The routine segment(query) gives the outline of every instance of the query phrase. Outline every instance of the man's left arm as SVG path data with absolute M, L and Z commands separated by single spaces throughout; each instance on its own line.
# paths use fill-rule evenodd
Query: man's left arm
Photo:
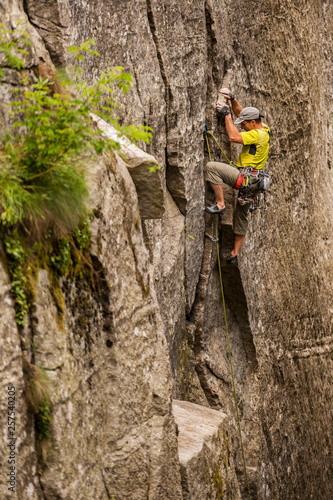
M 238 130 L 234 124 L 231 117 L 230 110 L 229 106 L 225 105 L 222 105 L 218 103 L 216 107 L 218 112 L 223 116 L 225 117 L 225 123 L 228 136 L 230 141 L 233 142 L 243 144 L 243 140 L 242 135 Z

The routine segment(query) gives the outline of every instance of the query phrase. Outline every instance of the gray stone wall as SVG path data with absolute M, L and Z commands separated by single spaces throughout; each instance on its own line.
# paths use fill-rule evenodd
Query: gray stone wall
M 66 306 L 64 331 L 59 330 L 47 272 L 40 272 L 34 317 L 21 340 L 16 329 L 6 275 L 2 278 L 5 327 L 2 334 L 5 381 L 14 380 L 20 392 L 21 465 L 27 464 L 19 479 L 17 498 L 59 498 L 182 499 L 176 432 L 171 406 L 172 397 L 224 412 L 238 483 L 233 498 L 247 498 L 233 399 L 217 267 L 216 247 L 205 234 L 213 234 L 212 220 L 204 212 L 205 195 L 204 166 L 208 158 L 202 131 L 206 121 L 229 156 L 236 160 L 239 149 L 228 142 L 224 125 L 214 113 L 218 88 L 229 85 L 243 105 L 258 106 L 272 130 L 271 151 L 267 168 L 272 180 L 267 209 L 253 216 L 241 255 L 239 269 L 229 269 L 223 262 L 232 244 L 232 189 L 226 193 L 230 204 L 220 226 L 220 244 L 227 313 L 240 416 L 252 498 L 282 500 L 333 498 L 332 415 L 332 280 L 332 103 L 332 2 L 321 0 L 280 1 L 196 0 L 187 3 L 154 0 L 93 2 L 26 0 L 0 3 L 1 15 L 10 26 L 20 16 L 26 16 L 33 43 L 27 71 L 41 60 L 60 66 L 70 63 L 67 47 L 95 37 L 100 59 L 85 63 L 85 78 L 90 81 L 111 65 L 121 65 L 134 76 L 133 90 L 121 98 L 120 114 L 125 123 L 135 121 L 151 126 L 155 132 L 150 146 L 141 146 L 162 166 L 156 191 L 163 194 L 164 215 L 146 212 L 140 225 L 140 200 L 126 166 L 120 158 L 112 165 L 106 160 L 90 170 L 92 204 L 99 215 L 92 224 L 95 245 L 91 256 L 106 281 L 100 296 L 95 296 L 89 284 L 61 283 Z M 33 425 L 24 404 L 24 388 L 19 353 L 30 354 L 25 338 L 34 338 L 37 363 L 48 367 L 55 381 L 50 467 L 38 477 Z M 187 470 L 191 491 L 209 491 L 207 484 L 196 487 L 194 470 Z M 6 100 L 15 75 L 7 73 L 1 96 Z M 204 459 L 195 458 L 195 470 L 205 468 Z M 219 159 L 219 150 L 212 144 L 213 158 Z M 4 107 L 0 106 L 2 124 L 5 119 Z

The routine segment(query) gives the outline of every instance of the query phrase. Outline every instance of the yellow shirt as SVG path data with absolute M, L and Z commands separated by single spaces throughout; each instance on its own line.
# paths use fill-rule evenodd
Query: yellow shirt
M 270 138 L 270 130 L 268 126 L 262 123 L 264 129 L 254 129 L 249 131 L 241 132 L 243 141 L 243 147 L 241 153 L 238 158 L 237 163 L 237 168 L 248 167 L 252 167 L 258 169 L 264 169 L 268 157 Z

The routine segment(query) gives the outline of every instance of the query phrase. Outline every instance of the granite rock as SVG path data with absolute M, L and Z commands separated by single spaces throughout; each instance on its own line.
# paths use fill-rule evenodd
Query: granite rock
M 230 498 L 247 498 L 232 390 L 227 341 L 217 264 L 217 248 L 210 238 L 215 230 L 212 219 L 204 213 L 204 165 L 209 160 L 203 133 L 205 121 L 229 158 L 235 160 L 240 146 L 229 144 L 224 124 L 214 113 L 218 88 L 229 85 L 244 106 L 254 105 L 262 111 L 272 132 L 268 170 L 272 178 L 267 208 L 252 216 L 238 269 L 229 268 L 223 261 L 232 246 L 232 215 L 235 194 L 228 189 L 229 209 L 219 225 L 223 281 L 236 388 L 252 498 L 263 500 L 307 500 L 333 497 L 332 416 L 332 207 L 333 202 L 332 175 L 332 62 L 333 4 L 327 1 L 244 2 L 240 0 L 194 0 L 185 4 L 170 0 L 109 1 L 55 0 L 1 1 L 1 15 L 9 27 L 19 15 L 27 21 L 33 45 L 27 58 L 27 75 L 42 61 L 51 66 L 72 63 L 66 47 L 94 37 L 100 58 L 86 60 L 84 78 L 90 82 L 111 65 L 121 65 L 133 75 L 133 89 L 126 96 L 118 95 L 122 123 L 139 122 L 154 128 L 153 141 L 137 156 L 151 155 L 162 170 L 151 178 L 117 156 L 115 163 L 106 158 L 89 169 L 91 199 L 94 210 L 92 262 L 106 281 L 98 298 L 87 282 L 80 286 L 65 280 L 60 284 L 65 303 L 61 319 L 47 271 L 40 271 L 33 329 L 24 334 L 36 340 L 38 363 L 47 365 L 57 382 L 54 397 L 52 446 L 54 458 L 40 480 L 47 498 L 85 498 L 87 494 L 102 498 L 168 498 L 178 500 L 182 497 L 175 426 L 171 408 L 172 395 L 227 415 L 224 420 L 237 480 Z M 8 103 L 11 90 L 18 82 L 16 73 L 6 70 L 6 79 L 0 93 Z M 192 469 L 188 464 L 184 497 L 194 486 L 201 458 Z M 20 349 L 12 313 L 9 322 L 10 342 Z M 155 208 L 149 212 L 144 193 L 149 180 Z M 226 160 L 217 146 L 211 142 L 212 158 Z M 24 388 L 20 370 L 15 368 L 18 387 Z M 28 445 L 31 461 L 36 463 L 35 447 Z M 0 105 L 1 123 L 11 123 Z M 210 462 L 220 461 L 216 446 Z M 27 476 L 21 476 L 23 489 L 29 486 Z M 38 481 L 34 479 L 35 497 L 39 498 Z M 33 425 L 23 410 L 24 425 Z

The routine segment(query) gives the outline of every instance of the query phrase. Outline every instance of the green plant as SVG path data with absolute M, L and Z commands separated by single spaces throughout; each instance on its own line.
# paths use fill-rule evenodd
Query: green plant
M 3 53 L 4 57 L 4 62 L 3 67 L 8 66 L 15 69 L 20 70 L 25 67 L 24 63 L 20 56 L 28 53 L 26 49 L 21 47 L 26 47 L 30 45 L 28 38 L 27 32 L 20 27 L 20 23 L 15 31 L 5 29 L 4 23 L 0 23 L 0 53 Z M 4 76 L 4 72 L 1 66 L 0 69 L 0 82 Z
M 52 386 L 46 371 L 42 367 L 29 363 L 26 358 L 23 357 L 23 369 L 26 385 L 26 395 L 28 404 L 34 413 L 36 426 L 37 435 L 39 440 L 49 438 L 50 433 L 51 415 L 50 417 L 51 406 L 50 397 Z
M 106 150 L 111 151 L 119 147 L 118 142 L 104 137 L 94 127 L 90 113 L 95 112 L 117 128 L 119 132 L 136 141 L 142 140 L 149 142 L 151 135 L 149 127 L 131 125 L 127 126 L 121 125 L 115 111 L 117 104 L 113 96 L 116 87 L 126 94 L 131 85 L 131 75 L 123 72 L 121 67 L 117 67 L 102 75 L 98 81 L 89 86 L 82 78 L 82 68 L 75 64 L 67 73 L 63 72 L 61 78 L 63 93 L 55 93 L 51 90 L 54 83 L 40 77 L 31 85 L 25 80 L 25 86 L 11 105 L 11 112 L 17 119 L 14 124 L 14 131 L 6 134 L 0 138 L 0 212 L 3 225 L 23 224 L 26 230 L 35 237 L 40 237 L 50 228 L 59 235 L 69 234 L 86 215 L 86 204 L 88 193 L 84 177 L 88 157 L 94 153 L 101 154 Z M 94 42 L 90 40 L 77 47 L 70 47 L 70 51 L 74 53 L 77 62 L 84 61 L 86 53 L 98 56 L 97 52 L 90 49 Z M 18 50 L 15 42 L 6 43 L 6 48 L 0 45 L 0 50 L 5 52 L 6 61 L 14 67 L 19 67 L 18 57 L 13 55 L 13 51 Z
M 72 263 L 71 256 L 71 250 L 69 241 L 66 238 L 60 237 L 58 241 L 58 252 L 55 248 L 50 257 L 50 261 L 53 266 L 57 272 L 61 276 L 67 276 Z
M 90 241 L 91 233 L 89 226 L 89 218 L 87 218 L 81 225 L 76 227 L 73 233 L 73 236 L 74 242 L 79 250 L 83 251 L 84 250 L 90 245 Z
M 7 256 L 8 268 L 11 280 L 11 290 L 15 299 L 16 320 L 19 326 L 24 324 L 24 318 L 29 309 L 27 293 L 27 277 L 25 271 L 26 257 L 26 253 L 19 236 L 17 229 L 8 233 L 4 241 L 5 252 Z
M 106 153 L 111 154 L 120 144 L 105 137 L 95 128 L 90 113 L 95 112 L 115 127 L 119 132 L 132 140 L 150 142 L 151 128 L 134 125 L 121 125 L 116 110 L 118 106 L 114 95 L 115 91 L 127 93 L 131 86 L 132 76 L 123 72 L 123 67 L 116 67 L 105 73 L 95 82 L 89 85 L 83 80 L 81 64 L 87 55 L 97 57 L 98 53 L 90 48 L 94 45 L 94 40 L 89 40 L 76 47 L 68 48 L 74 57 L 74 65 L 66 70 L 59 71 L 55 81 L 39 76 L 32 85 L 22 71 L 25 67 L 24 62 L 20 57 L 27 53 L 26 48 L 30 43 L 23 29 L 7 30 L 0 24 L 0 54 L 4 55 L 2 65 L 21 71 L 23 84 L 14 92 L 9 111 L 14 119 L 13 129 L 0 137 L 0 221 L 5 238 L 5 248 L 15 301 L 17 324 L 22 325 L 29 306 L 29 281 L 25 275 L 31 258 L 37 261 L 36 253 L 47 254 L 48 263 L 56 272 L 58 276 L 67 276 L 73 263 L 73 252 L 81 263 L 82 251 L 89 249 L 90 237 L 87 202 L 88 192 L 84 174 L 92 157 Z M 34 242 L 39 242 L 38 250 L 31 251 Z M 1 68 L 0 81 L 5 74 Z M 90 263 L 84 258 L 86 264 Z
M 50 437 L 50 433 L 51 415 L 50 417 L 51 404 L 49 400 L 45 399 L 41 405 L 40 405 L 36 411 L 36 425 L 37 435 L 39 440 L 46 439 Z
M 161 167 L 159 165 L 155 164 L 156 165 L 150 166 L 148 168 L 149 173 L 155 173 L 160 170 L 161 170 Z

